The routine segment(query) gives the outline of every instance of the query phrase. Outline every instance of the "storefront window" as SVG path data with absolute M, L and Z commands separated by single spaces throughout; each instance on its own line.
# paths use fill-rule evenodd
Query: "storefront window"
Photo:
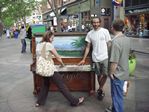
M 148 4 L 149 2 L 149 0 L 125 0 L 125 5 L 126 7 L 138 5 L 144 4 Z
M 140 0 L 139 4 L 140 3 L 141 4 L 145 4 L 149 3 L 149 0 Z
M 132 0 L 132 6 L 135 5 L 139 5 L 139 1 L 141 0 Z

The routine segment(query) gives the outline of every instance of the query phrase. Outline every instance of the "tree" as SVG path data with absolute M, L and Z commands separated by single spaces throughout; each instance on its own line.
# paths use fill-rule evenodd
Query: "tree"
M 0 0 L 0 20 L 2 20 L 2 15 L 4 10 L 6 10 L 6 6 L 9 4 L 11 0 Z
M 8 1 L 4 0 L 0 0 L 0 18 L 1 26 L 2 26 L 3 22 L 4 24 L 3 20 L 8 21 L 6 20 L 4 15 L 7 15 L 3 12 L 5 12 L 6 9 L 7 11 L 7 7 L 9 3 L 10 5 L 11 0 L 6 0 Z M 7 21 L 7 23 L 8 23 L 8 22 Z M 1 27 L 1 28 L 2 28 L 2 27 Z
M 9 26 L 10 25 L 11 27 L 11 23 L 18 22 L 19 20 L 23 20 L 26 25 L 26 22 L 25 17 L 31 15 L 31 12 L 35 9 L 36 3 L 36 1 L 34 0 L 12 0 L 14 1 L 10 0 L 1 0 L 0 1 L 2 1 L 2 4 L 4 5 L 0 5 L 0 10 L 2 11 L 1 15 L 1 19 L 4 24 Z M 9 20 L 10 23 L 9 24 L 7 23 L 8 21 L 6 20 Z
M 56 18 L 57 18 L 57 28 L 59 29 L 57 29 L 59 33 L 61 30 L 61 26 L 60 19 L 61 13 L 60 15 L 61 11 L 62 7 L 63 9 L 63 0 L 60 0 L 60 2 L 58 5 L 58 0 L 47 0 L 47 1 L 49 4 L 51 8 L 54 13 Z

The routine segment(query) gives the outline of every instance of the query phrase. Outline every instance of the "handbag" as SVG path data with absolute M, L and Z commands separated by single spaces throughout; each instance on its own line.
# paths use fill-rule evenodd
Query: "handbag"
M 40 75 L 41 76 L 48 77 L 53 76 L 54 72 L 56 69 L 53 61 L 51 57 L 50 59 L 49 56 L 47 60 L 46 57 L 46 53 L 45 55 L 46 47 L 46 42 L 43 46 L 42 51 L 41 49 L 41 54 L 38 58 L 37 56 L 36 65 L 36 73 Z

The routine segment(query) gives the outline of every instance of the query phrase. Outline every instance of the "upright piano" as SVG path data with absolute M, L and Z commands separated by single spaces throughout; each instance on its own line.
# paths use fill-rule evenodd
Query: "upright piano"
M 82 60 L 82 57 L 84 53 L 85 43 L 85 39 L 86 33 L 78 33 L 70 32 L 68 33 L 55 33 L 55 37 L 53 43 L 52 43 L 55 47 L 60 55 L 61 55 L 62 59 L 66 66 L 62 68 L 58 67 L 60 66 L 60 63 L 53 57 L 54 62 L 56 66 L 57 70 L 62 76 L 66 84 L 70 90 L 71 91 L 89 92 L 89 95 L 93 95 L 95 92 L 95 76 L 90 55 L 86 58 L 86 61 L 84 65 L 79 65 L 81 66 L 76 65 Z M 42 35 L 43 34 L 35 34 L 32 39 L 32 56 L 33 62 L 30 67 L 30 68 L 33 74 L 34 91 L 33 92 L 36 96 L 40 90 L 40 89 L 42 82 L 42 77 L 40 76 L 36 73 L 36 47 L 37 43 L 41 41 Z M 56 85 L 53 82 L 51 77 L 51 82 L 50 84 L 49 91 L 56 91 L 58 90 Z

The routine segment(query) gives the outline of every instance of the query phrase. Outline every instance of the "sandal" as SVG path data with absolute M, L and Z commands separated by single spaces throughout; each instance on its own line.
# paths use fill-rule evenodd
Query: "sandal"
M 112 112 L 112 106 L 108 106 L 110 107 L 106 108 L 105 112 Z
M 79 97 L 79 102 L 76 104 L 71 104 L 71 106 L 79 106 L 79 105 L 83 104 L 84 100 L 84 97 Z
M 41 104 L 37 103 L 36 102 L 35 107 L 39 107 L 40 105 Z
M 84 101 L 84 97 L 81 97 L 80 96 L 79 101 L 77 105 L 81 105 Z

